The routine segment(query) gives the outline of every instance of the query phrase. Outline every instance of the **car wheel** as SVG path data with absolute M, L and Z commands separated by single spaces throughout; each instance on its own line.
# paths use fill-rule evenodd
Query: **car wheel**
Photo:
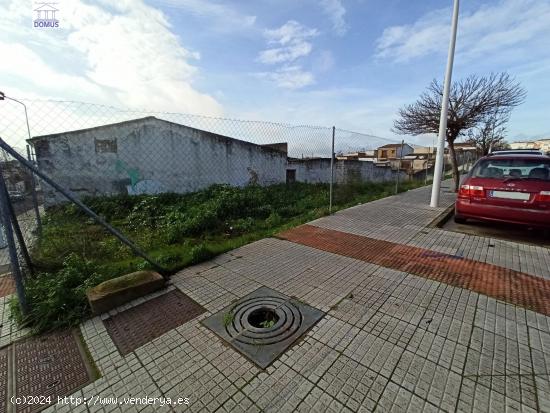
M 454 218 L 454 222 L 458 224 L 466 224 L 467 220 L 465 218 L 455 215 Z

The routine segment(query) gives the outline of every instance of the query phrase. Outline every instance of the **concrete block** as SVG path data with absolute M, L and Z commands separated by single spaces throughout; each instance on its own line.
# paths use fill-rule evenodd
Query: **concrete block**
M 139 271 L 106 281 L 90 289 L 86 292 L 93 314 L 98 315 L 107 312 L 112 309 L 133 300 L 163 288 L 165 284 L 165 280 L 159 273 L 151 271 Z

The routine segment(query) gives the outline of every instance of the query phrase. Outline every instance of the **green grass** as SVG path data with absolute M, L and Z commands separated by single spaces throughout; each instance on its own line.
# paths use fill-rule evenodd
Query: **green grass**
M 231 311 L 229 312 L 224 314 L 223 317 L 223 325 L 226 327 L 230 325 L 233 321 L 234 319 L 234 315 L 233 311 Z
M 101 197 L 85 199 L 85 203 L 123 233 L 170 273 L 259 239 L 272 236 L 277 233 L 328 214 L 329 186 L 324 184 L 295 183 L 290 185 L 281 184 L 267 187 L 251 186 L 240 188 L 218 185 L 190 194 L 165 194 L 157 195 Z M 126 273 L 153 268 L 148 262 L 133 255 L 130 249 L 84 214 L 74 205 L 61 205 L 48 210 L 43 220 L 42 235 L 30 253 L 39 273 L 37 277 L 27 282 L 27 295 L 32 311 L 24 321 L 18 312 L 16 302 L 12 303 L 13 314 L 19 322 L 28 322 L 39 331 L 76 324 L 90 313 L 85 295 L 85 289 Z M 395 183 L 360 183 L 348 185 L 335 185 L 333 211 L 392 195 L 395 191 Z M 400 184 L 399 192 L 422 186 L 423 182 L 408 181 Z

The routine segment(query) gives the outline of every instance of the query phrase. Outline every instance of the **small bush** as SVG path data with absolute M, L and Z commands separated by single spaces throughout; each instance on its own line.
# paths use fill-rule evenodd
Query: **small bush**
M 269 227 L 276 227 L 282 224 L 283 221 L 281 217 L 278 213 L 274 212 L 272 212 L 265 221 L 266 226 Z
M 92 264 L 79 258 L 76 254 L 71 254 L 64 260 L 62 269 L 55 273 L 40 273 L 36 277 L 28 279 L 25 286 L 27 298 L 30 310 L 26 318 L 22 316 L 17 299 L 12 300 L 10 304 L 13 317 L 20 323 L 28 323 L 33 330 L 40 332 L 57 328 L 77 325 L 83 318 L 89 314 L 89 307 L 85 293 L 87 289 L 96 285 L 107 279 L 97 272 L 97 268 Z
M 238 219 L 227 224 L 226 232 L 232 236 L 236 236 L 244 234 L 253 231 L 255 224 L 255 220 L 250 217 Z
M 150 263 L 144 259 L 141 259 L 136 265 L 136 270 L 140 271 L 147 270 L 151 269 L 152 267 L 151 263 Z

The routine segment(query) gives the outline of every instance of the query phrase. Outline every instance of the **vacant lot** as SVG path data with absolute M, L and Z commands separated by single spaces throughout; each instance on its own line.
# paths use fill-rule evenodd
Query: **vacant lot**
M 242 245 L 328 214 L 329 185 L 296 183 L 289 185 L 276 185 L 268 187 L 252 186 L 241 188 L 218 185 L 190 194 L 164 194 L 152 196 L 122 196 L 85 199 L 85 203 L 126 235 L 170 273 Z M 85 296 L 86 288 L 108 279 L 133 271 L 150 268 L 150 264 L 140 258 L 136 258 L 128 248 L 73 205 L 62 205 L 48 210 L 43 222 L 42 236 L 32 252 L 32 257 L 40 275 L 27 281 L 28 299 L 32 307 L 31 318 L 41 331 L 54 326 L 78 323 L 88 312 Z M 394 183 L 379 184 L 361 183 L 356 185 L 336 186 L 334 194 L 334 210 L 340 209 L 391 195 L 395 190 Z M 422 185 L 417 182 L 406 182 L 400 185 L 400 192 Z

